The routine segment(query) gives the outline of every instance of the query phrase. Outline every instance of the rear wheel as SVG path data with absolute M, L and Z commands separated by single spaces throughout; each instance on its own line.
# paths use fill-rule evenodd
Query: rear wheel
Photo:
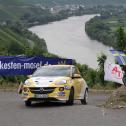
M 25 100 L 25 106 L 31 106 L 31 101 L 27 100 L 26 102 Z
M 124 74 L 123 77 L 123 82 L 126 87 L 126 74 Z
M 85 98 L 81 99 L 81 103 L 84 105 L 86 105 L 88 101 L 88 90 L 86 88 L 85 92 L 84 97 Z
M 68 105 L 73 105 L 74 103 L 74 90 L 75 89 L 71 88 L 68 101 L 65 103 Z

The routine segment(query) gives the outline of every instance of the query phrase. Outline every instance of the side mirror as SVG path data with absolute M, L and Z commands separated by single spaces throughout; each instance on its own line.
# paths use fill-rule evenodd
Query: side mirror
M 74 78 L 81 78 L 81 75 L 77 74 L 75 74 L 71 77 Z

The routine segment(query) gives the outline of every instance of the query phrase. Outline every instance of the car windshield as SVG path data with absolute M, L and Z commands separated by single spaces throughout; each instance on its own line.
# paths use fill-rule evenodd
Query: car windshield
M 70 67 L 42 67 L 38 69 L 33 73 L 32 77 L 33 75 L 33 77 L 44 76 L 70 76 Z

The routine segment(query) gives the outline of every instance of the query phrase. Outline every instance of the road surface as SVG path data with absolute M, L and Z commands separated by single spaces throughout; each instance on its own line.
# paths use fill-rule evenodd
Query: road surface
M 110 109 L 106 109 L 99 107 L 98 106 L 104 103 L 104 101 L 108 96 L 109 95 L 101 94 L 90 94 L 89 98 L 89 102 L 88 105 L 81 105 L 79 101 L 75 101 L 75 105 L 71 106 L 66 106 L 65 104 L 57 103 L 36 104 L 31 107 L 25 107 L 24 103 L 23 102 L 17 94 L 16 92 L 0 92 L 0 126 L 126 126 L 126 110 L 124 109 L 114 110 Z

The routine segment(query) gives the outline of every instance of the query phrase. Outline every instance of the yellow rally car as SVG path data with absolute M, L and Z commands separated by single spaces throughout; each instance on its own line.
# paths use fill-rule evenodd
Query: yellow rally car
M 73 65 L 50 65 L 46 66 L 43 66 L 37 69 L 29 79 L 27 79 L 23 85 L 20 85 L 19 92 L 20 92 L 22 97 L 25 102 L 26 107 L 27 106 L 31 106 L 32 101 L 47 101 L 45 100 L 54 101 L 64 101 L 69 105 L 73 105 L 75 99 L 77 100 L 81 100 L 82 105 L 83 104 L 87 104 L 88 92 L 88 87 L 85 81 L 81 76 L 80 73 L 77 68 Z

